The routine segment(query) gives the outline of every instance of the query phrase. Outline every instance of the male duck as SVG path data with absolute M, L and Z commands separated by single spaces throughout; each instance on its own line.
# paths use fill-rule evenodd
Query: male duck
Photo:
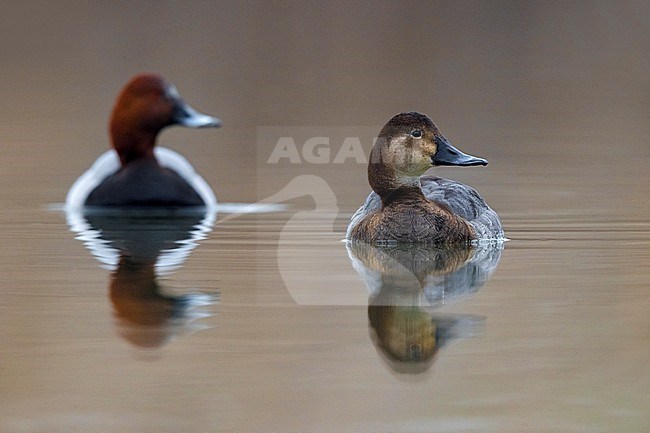
M 395 115 L 381 130 L 377 141 L 371 152 L 368 174 L 369 182 L 374 192 L 369 195 L 364 204 L 353 216 L 349 224 L 346 237 L 350 240 L 375 244 L 383 242 L 449 244 L 469 243 L 483 239 L 503 239 L 504 235 L 498 215 L 486 203 L 473 188 L 457 182 L 432 176 L 420 176 L 432 166 L 452 165 L 459 166 L 488 165 L 486 160 L 465 154 L 451 145 L 428 116 L 414 111 Z
M 175 87 L 158 75 L 152 74 L 142 74 L 134 77 L 126 85 L 120 94 L 113 109 L 109 128 L 113 149 L 100 156 L 93 166 L 76 181 L 67 195 L 66 207 L 101 206 L 123 207 L 134 206 L 166 206 L 170 207 L 187 206 L 213 206 L 217 203 L 214 194 L 207 184 L 194 170 L 187 160 L 176 152 L 155 146 L 156 137 L 163 128 L 172 125 L 180 125 L 192 128 L 218 127 L 222 124 L 219 119 L 199 113 L 183 101 Z

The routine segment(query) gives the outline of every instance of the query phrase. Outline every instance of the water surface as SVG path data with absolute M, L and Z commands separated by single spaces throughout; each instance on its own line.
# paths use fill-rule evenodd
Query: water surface
M 317 6 L 250 4 L 155 3 L 124 6 L 77 5 L 66 14 L 44 8 L 22 12 L 5 28 L 24 36 L 5 46 L 0 114 L 0 340 L 0 429 L 4 432 L 134 431 L 321 432 L 647 432 L 650 425 L 650 333 L 650 249 L 648 143 L 647 6 L 634 2 L 557 4 L 413 3 L 411 8 L 338 4 Z M 356 136 L 367 153 L 373 136 L 391 115 L 406 109 L 428 112 L 454 146 L 491 161 L 486 168 L 440 169 L 435 173 L 473 185 L 500 214 L 509 242 L 481 258 L 476 251 L 437 252 L 351 251 L 342 240 L 347 221 L 368 193 L 365 165 L 355 160 L 333 161 L 346 136 Z M 286 209 L 242 214 L 239 204 L 221 208 L 214 219 L 91 220 L 74 223 L 58 208 L 72 182 L 108 147 L 105 124 L 114 96 L 130 74 L 153 69 L 170 77 L 190 104 L 225 121 L 221 131 L 168 130 L 160 142 L 186 155 L 224 203 L 278 202 Z M 329 134 L 331 160 L 268 163 L 279 135 L 293 136 L 297 142 Z

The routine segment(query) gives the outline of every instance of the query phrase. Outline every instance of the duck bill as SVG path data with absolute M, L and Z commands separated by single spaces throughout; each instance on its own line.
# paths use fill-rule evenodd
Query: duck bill
M 174 121 L 178 124 L 186 127 L 195 128 L 213 127 L 217 128 L 221 126 L 221 119 L 203 114 L 195 110 L 182 100 L 177 102 L 174 114 Z
M 436 137 L 435 140 L 437 147 L 437 151 L 432 157 L 432 162 L 434 166 L 471 166 L 482 165 L 484 166 L 488 164 L 487 160 L 463 153 L 452 145 L 444 138 L 440 137 Z
M 221 120 L 217 118 L 203 114 L 195 110 L 184 101 L 175 87 L 171 84 L 167 84 L 165 91 L 168 98 L 170 98 L 173 104 L 174 108 L 172 120 L 172 124 L 177 124 L 192 128 L 215 127 L 221 127 Z

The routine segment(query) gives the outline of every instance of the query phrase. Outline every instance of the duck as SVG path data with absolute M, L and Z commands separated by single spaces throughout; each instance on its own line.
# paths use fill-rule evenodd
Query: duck
M 177 152 L 156 145 L 157 135 L 166 127 L 176 125 L 192 128 L 217 128 L 221 126 L 221 119 L 198 112 L 183 100 L 175 86 L 165 80 L 161 75 L 153 73 L 141 73 L 129 80 L 118 96 L 110 116 L 109 130 L 112 149 L 102 154 L 88 170 L 78 178 L 69 191 L 66 198 L 66 208 L 122 208 L 143 207 L 147 208 L 174 207 L 199 207 L 203 208 L 216 206 L 216 196 L 204 179 L 198 175 L 190 163 Z
M 487 160 L 464 153 L 451 144 L 427 115 L 417 112 L 403 112 L 392 117 L 381 130 L 371 152 L 368 167 L 368 179 L 372 190 L 362 206 L 353 214 L 346 232 L 346 240 L 373 244 L 392 243 L 425 243 L 443 245 L 476 243 L 483 240 L 495 241 L 504 240 L 504 232 L 498 215 L 472 187 L 455 181 L 433 176 L 422 176 L 429 168 L 440 166 L 487 166 Z

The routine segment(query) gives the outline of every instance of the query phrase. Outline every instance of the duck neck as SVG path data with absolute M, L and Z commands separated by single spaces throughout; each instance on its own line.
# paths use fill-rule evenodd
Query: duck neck
M 382 162 L 368 164 L 368 176 L 370 185 L 374 192 L 378 194 L 382 201 L 382 205 L 385 206 L 397 201 L 408 200 L 414 200 L 426 199 L 421 189 L 420 176 L 412 176 L 395 173 L 395 170 Z
M 113 128 L 111 132 L 113 146 L 117 152 L 123 166 L 134 160 L 142 158 L 154 158 L 154 149 L 157 133 L 140 131 L 136 132 L 126 132 Z

